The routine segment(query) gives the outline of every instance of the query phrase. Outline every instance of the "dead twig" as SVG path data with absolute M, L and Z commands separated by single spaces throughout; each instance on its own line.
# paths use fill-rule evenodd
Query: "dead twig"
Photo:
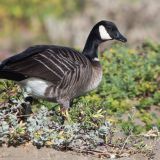
M 128 141 L 131 136 L 130 134 L 129 136 L 127 136 L 126 140 L 125 140 L 121 149 L 119 153 L 120 154 L 122 154 L 122 152 L 124 149 L 124 148 L 126 145 Z

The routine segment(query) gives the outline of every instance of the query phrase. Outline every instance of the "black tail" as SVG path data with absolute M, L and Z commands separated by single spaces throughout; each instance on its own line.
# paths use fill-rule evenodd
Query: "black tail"
M 15 72 L 16 71 L 4 70 L 6 69 L 2 70 L 4 69 L 0 69 L 0 79 L 4 79 L 16 81 L 20 81 L 26 79 L 26 75 L 25 77 L 23 74 Z

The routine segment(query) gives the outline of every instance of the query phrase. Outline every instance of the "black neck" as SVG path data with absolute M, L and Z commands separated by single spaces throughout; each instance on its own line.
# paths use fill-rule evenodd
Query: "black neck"
M 86 42 L 85 46 L 82 53 L 87 57 L 90 59 L 98 58 L 98 47 L 100 43 L 100 40 L 98 40 L 95 33 L 94 34 L 94 30 L 92 30 L 89 35 Z

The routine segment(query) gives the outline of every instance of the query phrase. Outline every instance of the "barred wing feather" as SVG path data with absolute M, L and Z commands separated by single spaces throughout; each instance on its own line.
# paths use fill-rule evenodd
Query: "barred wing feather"
M 23 74 L 27 77 L 37 77 L 51 82 L 55 85 L 57 85 L 61 83 L 62 79 L 64 79 L 64 76 L 67 76 L 67 74 L 72 73 L 72 74 L 77 73 L 76 76 L 79 76 L 78 71 L 81 67 L 81 69 L 86 67 L 87 61 L 86 57 L 77 51 L 73 49 L 68 48 L 64 47 L 50 47 L 50 48 L 45 46 L 44 48 L 39 49 L 35 50 L 33 46 L 32 49 L 28 49 L 28 51 L 33 54 L 27 55 L 27 50 L 20 54 L 11 59 L 9 59 L 5 62 L 4 67 L 11 71 L 12 71 Z

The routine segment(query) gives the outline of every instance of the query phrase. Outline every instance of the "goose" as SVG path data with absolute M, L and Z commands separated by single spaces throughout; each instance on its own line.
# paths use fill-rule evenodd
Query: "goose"
M 83 50 L 84 51 L 80 52 L 72 48 L 62 46 L 50 45 L 38 45 L 32 46 L 28 48 L 22 52 L 7 59 L 3 61 L 0 65 L 0 79 L 12 80 L 19 84 L 23 88 L 24 88 L 29 95 L 36 98 L 40 98 L 49 101 L 58 103 L 61 107 L 63 113 L 67 113 L 68 108 L 69 108 L 73 99 L 82 95 L 94 89 L 98 86 L 101 81 L 102 77 L 102 68 L 100 62 L 98 58 L 98 46 L 103 42 L 110 40 L 116 40 L 124 42 L 127 42 L 127 40 L 119 31 L 117 27 L 113 22 L 102 20 L 93 26 L 92 30 L 90 32 Z

